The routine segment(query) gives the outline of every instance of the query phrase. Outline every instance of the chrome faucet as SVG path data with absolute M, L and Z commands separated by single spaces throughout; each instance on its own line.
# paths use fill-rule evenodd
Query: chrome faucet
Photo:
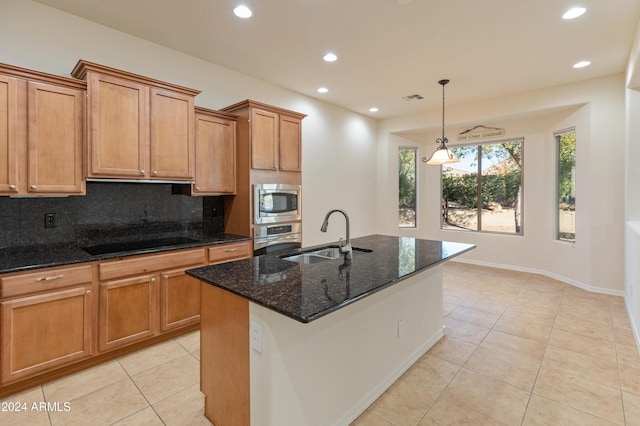
M 326 232 L 327 230 L 329 217 L 335 212 L 338 212 L 344 215 L 346 223 L 346 242 L 341 237 L 338 243 L 340 253 L 345 254 L 345 259 L 352 259 L 353 255 L 350 240 L 350 227 L 349 218 L 347 214 L 344 210 L 338 209 L 333 209 L 326 214 L 324 221 L 321 227 L 321 232 Z

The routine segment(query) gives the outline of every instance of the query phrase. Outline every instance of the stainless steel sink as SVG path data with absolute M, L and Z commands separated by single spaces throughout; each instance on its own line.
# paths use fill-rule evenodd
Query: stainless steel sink
M 305 264 L 309 264 L 323 262 L 329 260 L 334 260 L 339 258 L 342 256 L 337 246 L 329 246 L 309 251 L 305 251 L 297 253 L 293 253 L 279 256 L 285 260 Z M 370 253 L 372 250 L 357 248 L 352 248 L 353 252 Z

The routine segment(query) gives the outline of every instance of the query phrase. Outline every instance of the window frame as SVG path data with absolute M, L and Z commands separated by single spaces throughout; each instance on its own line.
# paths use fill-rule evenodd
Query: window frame
M 398 181 L 397 192 L 398 196 L 397 211 L 397 227 L 401 230 L 413 230 L 418 229 L 419 224 L 418 219 L 419 191 L 419 162 L 420 154 L 419 147 L 415 146 L 405 146 L 403 145 L 398 147 L 397 156 L 397 173 Z M 400 220 L 400 153 L 404 150 L 410 150 L 414 151 L 414 162 L 415 184 L 414 182 L 415 195 L 414 224 L 411 226 L 402 226 Z
M 475 147 L 477 154 L 476 178 L 477 204 L 475 207 L 477 224 L 476 229 L 468 229 L 466 228 L 458 229 L 451 227 L 445 227 L 445 220 L 444 207 L 442 202 L 444 186 L 444 168 L 446 164 L 440 166 L 440 190 L 439 194 L 440 202 L 440 231 L 467 232 L 508 236 L 524 236 L 525 224 L 524 215 L 525 209 L 525 197 L 524 193 L 525 181 L 524 163 L 525 153 L 525 137 L 515 137 L 504 139 L 455 145 L 450 146 L 451 151 L 461 147 Z M 509 142 L 520 142 L 521 167 L 520 170 L 520 215 L 519 231 L 513 232 L 504 232 L 488 230 L 482 230 L 482 149 L 481 147 L 485 145 L 497 145 Z M 455 168 L 455 162 L 452 166 Z
M 575 146 L 573 154 L 574 169 L 573 172 L 573 191 L 575 194 L 576 188 L 577 152 L 577 133 L 575 127 L 571 127 L 553 132 L 553 144 L 555 176 L 554 183 L 555 192 L 554 193 L 554 241 L 565 244 L 570 244 L 572 245 L 576 243 L 576 216 L 573 220 L 574 234 L 573 240 L 560 238 L 560 139 L 562 135 L 573 133 L 575 134 Z M 574 203 L 574 212 L 577 210 Z

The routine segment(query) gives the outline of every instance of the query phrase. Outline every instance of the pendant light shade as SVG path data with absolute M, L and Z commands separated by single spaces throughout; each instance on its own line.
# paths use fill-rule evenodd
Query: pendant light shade
M 432 154 L 429 158 L 423 156 L 422 161 L 428 164 L 434 164 L 436 165 L 459 162 L 459 160 L 447 147 L 448 140 L 445 136 L 445 96 L 444 87 L 450 80 L 444 79 L 437 82 L 442 85 L 443 90 L 442 113 L 442 137 L 437 139 L 436 142 L 439 146 Z

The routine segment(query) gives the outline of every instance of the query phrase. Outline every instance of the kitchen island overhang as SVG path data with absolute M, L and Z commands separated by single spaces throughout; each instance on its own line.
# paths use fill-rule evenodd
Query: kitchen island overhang
M 208 284 L 215 286 L 301 322 L 308 323 L 395 284 L 412 275 L 433 267 L 473 249 L 476 245 L 461 243 L 380 235 L 371 235 L 352 239 L 354 249 L 364 249 L 371 252 L 354 250 L 354 260 L 348 261 L 342 258 L 311 264 L 301 264 L 283 259 L 283 255 L 266 255 L 238 261 L 186 270 L 186 273 Z
M 190 270 L 186 273 L 202 280 L 201 339 L 201 388 L 205 396 L 205 415 L 217 425 L 232 424 L 347 424 L 356 417 L 443 336 L 442 321 L 442 280 L 441 263 L 472 249 L 474 245 L 378 235 L 352 239 L 353 247 L 373 250 L 369 253 L 356 253 L 349 263 L 342 258 L 311 264 L 299 264 L 271 255 Z

